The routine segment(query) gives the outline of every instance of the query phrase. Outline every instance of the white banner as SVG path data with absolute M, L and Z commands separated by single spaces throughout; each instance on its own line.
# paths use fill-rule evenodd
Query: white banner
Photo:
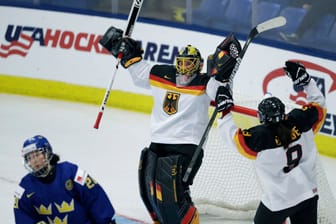
M 29 9 L 0 6 L 0 73 L 6 75 L 20 76 L 61 81 L 76 84 L 106 88 L 110 80 L 117 61 L 111 55 L 104 51 L 98 43 L 100 38 L 111 25 L 123 29 L 127 26 L 125 20 L 94 16 Z M 307 66 L 308 71 L 318 83 L 322 91 L 327 96 L 328 112 L 327 119 L 323 128 L 322 132 L 332 136 L 336 136 L 336 90 L 336 63 L 333 61 L 252 43 L 249 48 L 244 58 L 234 81 L 235 91 L 255 99 L 260 99 L 265 92 L 271 92 L 287 102 L 303 103 L 301 93 L 294 90 L 290 80 L 284 74 L 282 68 L 285 61 L 291 59 L 299 60 Z M 213 53 L 216 47 L 225 37 L 177 28 L 146 23 L 137 22 L 133 32 L 133 38 L 141 41 L 145 51 L 144 59 L 151 63 L 174 63 L 174 58 L 180 48 L 188 44 L 196 46 L 201 52 L 206 64 L 206 59 L 209 54 Z M 147 94 L 151 93 L 147 91 L 134 86 L 126 70 L 120 66 L 112 89 Z M 244 39 L 240 43 L 244 45 Z

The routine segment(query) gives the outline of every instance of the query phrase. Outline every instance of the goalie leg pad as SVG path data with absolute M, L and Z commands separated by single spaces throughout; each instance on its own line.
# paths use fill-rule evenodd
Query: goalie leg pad
M 140 195 L 144 204 L 152 219 L 153 219 L 154 223 L 160 220 L 159 214 L 158 211 L 159 211 L 156 206 L 155 191 L 154 187 L 155 183 L 154 181 L 157 159 L 157 158 L 156 154 L 152 152 L 147 148 L 146 148 L 142 150 L 139 163 L 138 174 L 138 179 Z
M 189 206 L 189 208 L 182 219 L 181 224 L 199 224 L 199 214 L 196 208 L 197 207 L 191 206 Z
M 155 180 L 156 198 L 157 202 L 157 206 L 160 212 L 163 223 L 199 223 L 198 213 L 191 200 L 189 193 L 189 187 L 182 182 L 183 174 L 183 166 L 185 162 L 185 157 L 181 155 L 170 155 L 172 156 L 159 157 L 157 161 L 157 168 Z

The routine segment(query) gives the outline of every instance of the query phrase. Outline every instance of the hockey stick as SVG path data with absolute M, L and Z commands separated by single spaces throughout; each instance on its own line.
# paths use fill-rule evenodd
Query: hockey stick
M 235 75 L 245 54 L 248 47 L 254 38 L 259 34 L 266 31 L 276 28 L 280 27 L 286 24 L 286 20 L 284 16 L 279 16 L 266 21 L 260 24 L 259 24 L 251 30 L 246 41 L 242 50 L 238 56 L 236 60 L 237 60 L 237 62 L 234 68 L 230 77 L 230 82 L 232 82 Z M 208 124 L 204 132 L 199 144 L 196 149 L 190 162 L 185 174 L 184 174 L 183 178 L 183 182 L 187 182 L 195 164 L 198 157 L 208 136 L 210 130 L 215 120 L 217 113 L 217 108 L 215 108 L 213 113 L 212 114 Z M 235 106 L 234 105 L 233 110 L 238 110 L 243 108 L 239 106 Z
M 101 102 L 101 107 L 96 119 L 94 126 L 95 129 L 98 129 L 99 127 L 100 122 L 108 100 L 110 93 L 120 62 L 123 55 L 122 51 L 124 47 L 125 46 L 121 45 L 119 52 L 117 56 L 117 63 L 111 79 L 106 90 L 102 103 Z M 125 37 L 130 37 L 133 31 L 134 26 L 136 21 L 138 17 L 142 6 L 143 0 L 133 0 L 133 4 L 129 15 L 126 29 L 123 35 Z

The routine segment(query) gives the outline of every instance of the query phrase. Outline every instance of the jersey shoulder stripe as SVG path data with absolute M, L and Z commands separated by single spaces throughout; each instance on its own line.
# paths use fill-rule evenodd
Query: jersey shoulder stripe
M 151 75 L 150 76 L 150 84 L 155 87 L 182 93 L 194 95 L 200 95 L 204 94 L 206 89 L 205 86 L 191 86 L 181 87 L 177 87 L 175 83 L 171 82 L 161 78 Z
M 208 79 L 206 79 L 205 75 L 200 75 L 195 78 L 190 84 L 191 85 L 181 87 L 177 87 L 176 82 L 176 70 L 174 66 L 168 65 L 154 65 L 150 72 L 149 80 L 151 85 L 160 88 L 173 91 L 189 94 L 194 95 L 200 95 L 204 94 L 206 90 L 206 86 Z
M 319 104 L 315 103 L 311 103 L 310 105 L 315 107 L 317 109 L 318 113 L 318 118 L 316 122 L 314 124 L 312 128 L 312 129 L 315 135 L 319 130 L 320 130 L 323 124 L 326 117 L 326 112 L 327 112 L 326 108 L 321 107 Z
M 297 126 L 297 127 L 301 132 L 305 132 L 311 129 L 312 129 L 315 134 L 319 131 L 322 126 L 326 116 L 326 109 L 320 106 L 319 104 L 313 102 L 306 105 L 305 105 L 300 109 L 294 109 L 288 113 L 288 120 L 289 120 Z
M 235 134 L 234 138 L 234 142 L 235 142 L 239 153 L 240 153 L 245 157 L 249 159 L 255 160 L 257 155 L 257 152 L 253 151 L 252 149 L 248 147 L 245 141 L 244 135 L 242 130 L 240 129 L 239 128 Z

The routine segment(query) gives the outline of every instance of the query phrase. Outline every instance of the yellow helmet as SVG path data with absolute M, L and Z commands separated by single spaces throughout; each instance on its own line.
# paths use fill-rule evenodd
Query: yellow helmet
M 182 48 L 179 52 L 178 56 L 176 58 L 176 66 L 177 72 L 181 75 L 186 75 L 191 76 L 194 74 L 198 73 L 202 70 L 203 64 L 203 60 L 199 51 L 199 50 L 191 45 L 187 45 L 187 46 Z

